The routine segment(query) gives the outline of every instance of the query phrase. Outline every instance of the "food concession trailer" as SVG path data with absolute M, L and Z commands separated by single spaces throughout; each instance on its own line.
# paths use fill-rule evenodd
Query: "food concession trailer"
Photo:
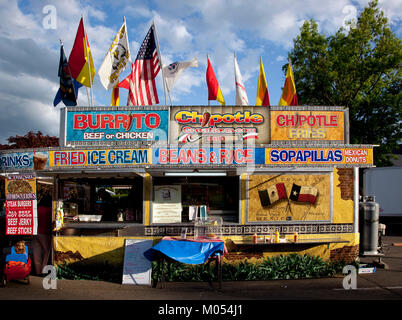
M 60 147 L 2 151 L 0 155 L 0 167 L 4 177 L 13 173 L 34 172 L 39 179 L 45 178 L 53 184 L 53 248 L 52 263 L 57 264 L 77 262 L 123 264 L 123 243 L 127 239 L 152 239 L 155 243 L 164 236 L 179 236 L 184 229 L 188 237 L 192 237 L 200 215 L 211 217 L 214 223 L 208 232 L 221 237 L 229 251 L 225 259 L 231 261 L 293 253 L 318 255 L 325 260 L 355 261 L 359 251 L 358 209 L 359 201 L 359 168 L 373 167 L 373 145 L 350 145 L 348 110 L 342 107 L 307 106 L 287 107 L 225 106 L 150 106 L 146 107 L 66 107 L 60 110 Z M 257 234 L 257 245 L 250 240 Z M 279 241 L 274 240 L 275 234 L 279 234 Z

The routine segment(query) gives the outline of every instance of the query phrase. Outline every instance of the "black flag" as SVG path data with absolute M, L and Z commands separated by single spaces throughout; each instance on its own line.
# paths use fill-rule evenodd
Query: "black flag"
M 60 87 L 58 91 L 54 100 L 54 107 L 61 101 L 67 106 L 76 106 L 77 104 L 78 92 L 78 88 L 82 86 L 82 85 L 73 79 L 70 73 L 67 59 L 65 55 L 63 44 L 61 43 L 60 53 L 60 57 L 58 75 L 60 79 Z

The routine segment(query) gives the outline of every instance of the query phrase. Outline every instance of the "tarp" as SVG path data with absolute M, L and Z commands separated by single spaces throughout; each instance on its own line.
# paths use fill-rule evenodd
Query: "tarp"
M 145 257 L 152 261 L 154 252 L 159 252 L 179 262 L 190 264 L 201 264 L 206 262 L 209 258 L 215 254 L 225 254 L 227 251 L 223 240 L 204 240 L 196 241 L 184 239 L 177 239 L 168 237 L 164 237 L 160 242 L 144 253 Z

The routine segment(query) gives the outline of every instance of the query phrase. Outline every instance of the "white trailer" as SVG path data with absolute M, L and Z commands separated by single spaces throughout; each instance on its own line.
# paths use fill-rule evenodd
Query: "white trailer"
M 363 196 L 375 196 L 375 200 L 379 205 L 379 213 L 380 217 L 402 217 L 402 166 L 397 166 L 393 167 L 385 167 L 364 169 L 363 178 Z

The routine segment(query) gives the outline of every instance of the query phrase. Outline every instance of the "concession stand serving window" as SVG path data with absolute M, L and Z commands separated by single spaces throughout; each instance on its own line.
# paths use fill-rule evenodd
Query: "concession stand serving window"
M 63 204 L 64 218 L 65 222 L 127 222 L 142 223 L 143 215 L 143 208 L 142 204 L 143 196 L 143 181 L 142 177 L 136 177 L 134 178 L 64 178 L 59 180 L 59 199 Z
M 221 217 L 224 222 L 231 222 L 235 223 L 239 222 L 239 176 L 215 177 L 204 177 L 184 176 L 182 177 L 153 177 L 153 199 L 157 206 L 158 198 L 157 191 L 167 187 L 161 192 L 166 192 L 162 196 L 170 197 L 170 191 L 175 192 L 176 189 L 178 194 L 176 202 L 180 202 L 177 211 L 176 220 L 172 219 L 171 222 L 191 222 L 192 218 L 189 212 L 190 207 L 197 207 L 206 206 L 208 215 L 212 217 Z M 159 223 L 158 216 L 161 213 L 156 210 L 155 205 L 152 213 L 153 219 L 153 223 Z

